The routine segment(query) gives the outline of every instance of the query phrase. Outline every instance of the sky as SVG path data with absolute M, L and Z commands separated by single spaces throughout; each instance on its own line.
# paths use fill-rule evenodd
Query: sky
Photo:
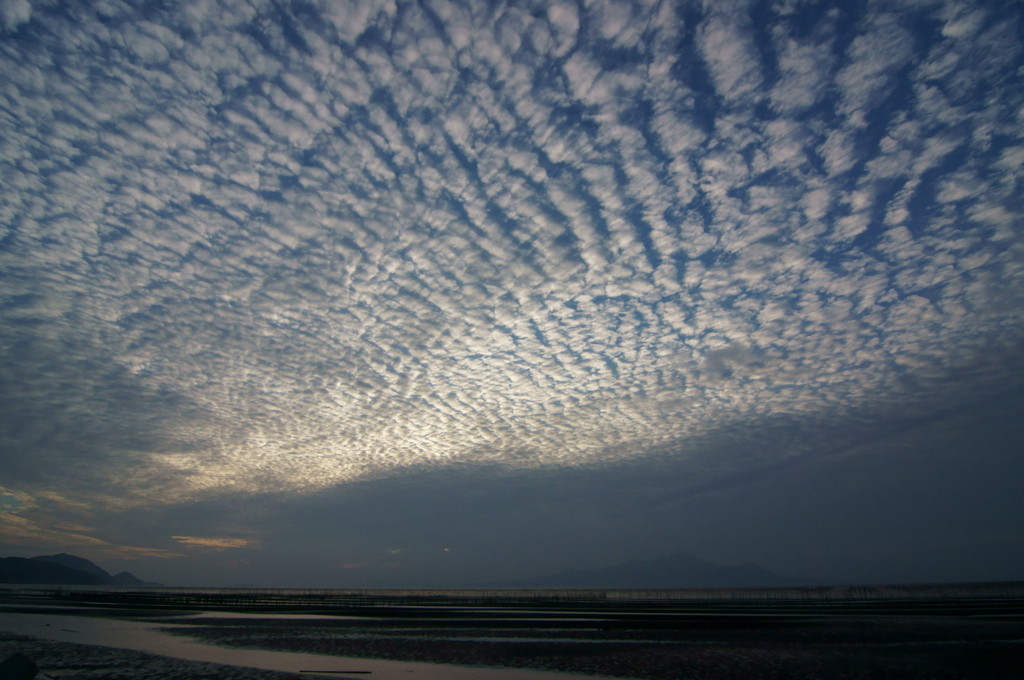
M 1024 230 L 1021 183 L 1024 164 L 1024 4 L 981 0 L 811 1 L 167 0 L 160 2 L 0 0 L 0 555 L 69 552 L 167 584 L 356 587 L 477 585 L 575 567 L 591 568 L 685 551 L 722 565 L 751 561 L 785 575 L 838 583 L 1024 579 Z

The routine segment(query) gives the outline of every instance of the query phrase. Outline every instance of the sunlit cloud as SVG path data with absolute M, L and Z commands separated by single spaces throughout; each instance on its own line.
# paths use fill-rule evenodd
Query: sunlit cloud
M 250 547 L 256 546 L 260 543 L 254 539 L 231 538 L 201 537 L 183 536 L 171 536 L 174 540 L 184 545 L 191 547 L 208 548 L 217 550 Z
M 16 512 L 32 502 L 31 496 L 22 492 L 10 489 L 0 487 L 0 510 L 7 512 Z
M 5 544 L 18 547 L 23 550 L 44 551 L 52 550 L 56 545 L 62 550 L 83 550 L 92 555 L 118 559 L 142 559 L 147 558 L 168 559 L 181 557 L 181 554 L 165 549 L 142 546 L 123 545 L 104 540 L 95 536 L 98 532 L 95 528 L 70 522 L 64 522 L 49 515 L 44 515 L 37 517 L 28 517 L 11 512 L 0 512 L 0 534 Z

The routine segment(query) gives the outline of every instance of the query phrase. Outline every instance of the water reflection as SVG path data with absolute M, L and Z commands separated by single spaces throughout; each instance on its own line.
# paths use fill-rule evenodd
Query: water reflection
M 375 680 L 524 680 L 571 680 L 578 677 L 593 680 L 591 676 L 518 669 L 500 669 L 456 666 L 443 664 L 383 660 L 301 653 L 224 648 L 198 642 L 190 638 L 161 632 L 177 624 L 154 623 L 142 621 L 36 614 L 0 613 L 0 630 L 56 641 L 143 651 L 186 660 L 306 674 L 313 676 L 337 678 L 340 671 L 356 674 L 370 672 Z

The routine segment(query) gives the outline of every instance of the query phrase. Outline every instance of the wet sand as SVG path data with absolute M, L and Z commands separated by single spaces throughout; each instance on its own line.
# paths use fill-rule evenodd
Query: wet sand
M 0 612 L 0 630 L 59 643 L 69 643 L 79 648 L 89 645 L 136 651 L 180 660 L 284 672 L 312 678 L 331 678 L 370 675 L 381 680 L 571 680 L 582 677 L 527 668 L 470 667 L 440 663 L 320 654 L 307 652 L 261 649 L 255 640 L 246 640 L 246 646 L 221 646 L 200 641 L 187 634 L 170 634 L 182 626 L 173 619 L 163 622 L 152 621 L 152 617 L 128 619 L 120 617 L 79 616 L 63 614 Z M 114 656 L 105 670 L 125 665 Z M 211 623 L 206 629 L 216 628 L 218 623 Z
M 45 680 L 47 675 L 57 680 L 200 680 L 204 679 L 231 680 L 293 680 L 302 676 L 294 674 L 190 661 L 129 650 L 45 640 L 12 634 L 0 631 L 0 660 L 15 652 L 21 652 L 34 661 L 42 673 L 36 677 Z
M 314 607 L 280 609 L 277 615 L 252 611 L 190 613 L 139 607 L 140 598 L 130 598 L 131 609 L 98 609 L 95 596 L 87 606 L 66 599 L 50 600 L 61 612 L 138 619 L 172 634 L 236 650 L 273 650 L 353 658 L 456 664 L 460 669 L 511 668 L 649 680 L 1007 680 L 1024 678 L 1024 612 L 1017 597 L 993 604 L 956 600 L 934 603 L 912 601 L 897 608 L 886 602 L 850 605 L 828 603 L 800 608 L 749 603 L 731 611 L 719 604 L 641 610 L 633 607 L 561 610 L 416 606 L 390 607 L 378 605 L 331 610 L 344 616 L 296 618 L 296 613 L 325 613 Z M 61 680 L 161 680 L 226 678 L 230 680 L 268 680 L 309 676 L 186 661 L 146 653 L 23 638 L 0 632 L 0 655 L 25 652 L 50 676 Z M 6 612 L 39 610 L 9 602 Z
M 610 628 L 489 628 L 485 625 L 445 627 L 444 623 L 359 621 L 325 622 L 208 620 L 201 626 L 177 629 L 178 633 L 223 645 L 378 658 L 431 661 L 484 666 L 511 666 L 650 680 L 758 680 L 762 679 L 911 680 L 998 680 L 1024 677 L 1024 623 L 943 617 L 857 617 L 762 623 L 737 621 L 695 622 L 680 626 L 631 628 L 618 623 Z

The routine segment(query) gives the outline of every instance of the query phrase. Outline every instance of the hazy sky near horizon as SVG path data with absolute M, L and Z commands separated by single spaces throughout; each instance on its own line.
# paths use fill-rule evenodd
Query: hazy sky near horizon
M 292 585 L 455 585 L 686 551 L 720 562 L 754 561 L 778 571 L 845 580 L 1024 579 L 1024 459 L 1024 233 L 1021 180 L 1024 163 L 1024 4 L 992 1 L 768 2 L 389 0 L 90 2 L 0 0 L 0 550 L 20 556 L 63 550 L 168 583 Z

